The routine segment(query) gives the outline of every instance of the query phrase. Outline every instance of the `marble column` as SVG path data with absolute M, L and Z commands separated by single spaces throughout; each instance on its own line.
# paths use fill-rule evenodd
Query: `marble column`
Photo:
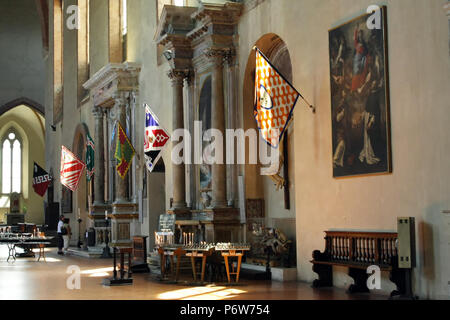
M 172 110 L 173 116 L 173 121 L 172 130 L 180 129 L 184 129 L 184 120 L 183 97 L 183 91 L 184 79 L 186 76 L 186 72 L 178 70 L 171 70 L 168 75 L 172 82 L 173 94 L 173 106 Z M 173 204 L 171 209 L 186 209 L 187 205 L 186 200 L 186 185 L 185 166 L 184 162 L 180 164 L 176 164 L 172 162 L 172 178 L 173 200 Z M 176 146 L 180 142 L 173 142 L 172 147 Z
M 195 108 L 194 105 L 194 97 L 195 93 L 194 88 L 194 73 L 191 71 L 185 79 L 185 84 L 187 96 L 187 100 L 185 108 L 185 128 L 191 133 L 193 138 L 194 126 L 194 122 L 195 118 L 194 113 Z M 189 207 L 195 210 L 196 202 L 196 188 L 195 169 L 193 156 L 194 150 L 194 140 L 192 137 L 190 147 L 191 153 L 185 158 L 190 159 L 190 163 L 186 165 L 187 177 L 188 180 L 186 184 L 188 198 L 186 199 Z
M 94 188 L 94 206 L 103 205 L 105 204 L 105 187 L 104 183 L 105 179 L 105 170 L 104 139 L 104 134 L 103 113 L 102 109 L 98 107 L 93 108 L 93 113 L 95 121 L 95 159 Z
M 116 187 L 115 202 L 116 204 L 125 203 L 129 203 L 128 195 L 129 179 L 129 175 L 130 169 L 123 180 L 115 169 L 116 179 Z M 118 114 L 118 120 L 124 131 L 126 132 L 127 127 L 126 114 L 126 108 L 127 106 L 125 97 L 115 97 L 116 106 Z M 119 129 L 117 126 L 116 132 L 117 136 L 119 133 Z
M 208 49 L 205 54 L 213 64 L 212 83 L 212 108 L 211 112 L 212 122 L 212 128 L 220 131 L 225 138 L 225 112 L 224 91 L 223 82 L 224 76 L 223 71 L 224 59 L 227 52 L 220 50 Z M 216 163 L 212 165 L 212 199 L 211 204 L 212 208 L 222 208 L 227 206 L 227 195 L 226 172 L 226 168 L 225 161 L 226 157 L 224 148 L 223 153 L 223 162 L 220 164 Z
M 225 88 L 227 104 L 225 113 L 227 116 L 227 129 L 231 129 L 235 130 L 237 127 L 238 112 L 237 108 L 238 104 L 238 96 L 239 92 L 238 87 L 238 82 L 236 66 L 236 54 L 234 50 L 229 50 L 225 56 L 226 78 L 226 90 Z M 238 190 L 238 184 L 237 180 L 238 168 L 238 164 L 229 164 L 227 167 L 227 182 L 228 206 L 232 207 L 237 204 Z

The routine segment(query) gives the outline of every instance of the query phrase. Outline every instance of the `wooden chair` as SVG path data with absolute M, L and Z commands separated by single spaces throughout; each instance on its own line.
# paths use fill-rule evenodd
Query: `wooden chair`
M 45 244 L 38 244 L 39 252 L 39 256 L 37 261 L 39 262 L 41 257 L 43 258 L 46 263 L 45 250 Z M 43 232 L 39 232 L 39 237 L 45 237 L 45 233 Z

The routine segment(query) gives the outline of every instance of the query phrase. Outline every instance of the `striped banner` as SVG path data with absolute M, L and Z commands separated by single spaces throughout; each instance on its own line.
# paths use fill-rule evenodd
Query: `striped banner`
M 73 153 L 69 151 L 66 147 L 62 146 L 61 161 L 61 167 L 60 176 L 61 184 L 65 186 L 73 192 L 76 192 L 80 178 L 86 166 L 83 162 L 78 159 Z

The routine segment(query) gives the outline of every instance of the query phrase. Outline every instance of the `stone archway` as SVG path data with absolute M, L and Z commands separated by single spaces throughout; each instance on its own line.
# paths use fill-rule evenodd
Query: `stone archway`
M 90 194 L 85 172 L 84 170 L 79 182 L 77 191 L 72 194 L 73 198 L 73 214 L 69 221 L 72 228 L 72 234 L 71 242 L 72 244 L 78 242 L 80 232 L 81 230 L 81 241 L 84 241 L 84 235 L 89 225 L 89 218 L 88 220 L 89 213 L 88 194 Z M 86 147 L 87 137 L 89 130 L 86 124 L 80 123 L 76 128 L 72 148 L 73 153 L 82 161 L 85 162 L 86 154 Z M 79 213 L 82 222 L 78 225 Z
M 245 164 L 245 190 L 248 209 L 252 212 L 247 212 L 247 224 L 250 229 L 253 223 L 261 223 L 268 227 L 278 228 L 283 231 L 294 244 L 296 240 L 295 219 L 295 202 L 292 196 L 289 202 L 290 208 L 286 210 L 283 190 L 276 190 L 274 182 L 269 177 L 260 175 L 260 165 L 253 165 Z M 255 44 L 287 80 L 292 83 L 293 77 L 291 60 L 288 48 L 285 42 L 276 34 L 270 33 L 261 37 Z M 243 87 L 243 118 L 244 130 L 252 129 L 257 130 L 256 122 L 253 115 L 254 99 L 255 65 L 255 52 L 253 49 L 249 55 L 244 76 Z M 295 174 L 294 167 L 294 152 L 290 151 L 288 158 L 289 175 L 288 177 L 290 194 L 295 194 L 293 183 Z M 288 149 L 293 150 L 294 146 L 293 141 L 293 123 L 291 123 L 288 133 Z M 247 234 L 252 233 L 249 228 Z M 248 157 L 248 148 L 246 148 L 246 152 Z M 291 260 L 295 263 L 295 257 Z
M 149 236 L 149 246 L 146 247 L 152 252 L 155 242 L 155 231 L 158 231 L 158 227 L 159 215 L 166 213 L 166 171 L 164 162 L 162 156 L 155 166 L 154 170 L 150 173 L 145 167 L 146 173 L 146 200 Z
M 0 106 L 0 116 L 12 109 L 18 106 L 23 105 L 27 106 L 33 110 L 34 110 L 40 113 L 40 115 L 44 117 L 45 119 L 45 107 L 40 104 L 32 100 L 25 97 L 21 97 L 21 98 L 16 99 L 6 103 L 4 105 Z

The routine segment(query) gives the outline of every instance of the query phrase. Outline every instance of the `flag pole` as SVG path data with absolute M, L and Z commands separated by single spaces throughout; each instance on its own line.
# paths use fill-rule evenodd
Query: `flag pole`
M 302 99 L 309 107 L 312 111 L 314 113 L 316 113 L 316 108 L 311 104 L 299 93 L 298 93 L 299 95 Z M 259 52 L 265 57 L 268 62 L 270 60 L 266 57 L 264 55 L 256 46 L 253 46 L 252 50 L 258 51 Z

